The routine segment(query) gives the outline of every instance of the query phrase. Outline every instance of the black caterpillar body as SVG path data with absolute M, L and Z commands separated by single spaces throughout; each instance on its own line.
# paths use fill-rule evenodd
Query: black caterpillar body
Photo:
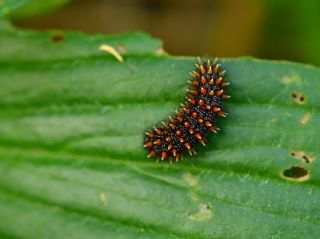
M 195 154 L 194 146 L 199 143 L 205 145 L 209 131 L 216 133 L 220 129 L 216 126 L 218 118 L 227 116 L 225 115 L 222 101 L 230 98 L 230 96 L 224 93 L 224 88 L 230 84 L 224 80 L 225 76 L 225 70 L 215 61 L 213 62 L 209 59 L 204 61 L 199 58 L 195 69 L 190 73 L 193 78 L 190 82 L 190 86 L 187 90 L 186 102 L 181 103 L 181 107 L 173 116 L 169 116 L 169 120 L 162 123 L 146 133 L 144 141 L 144 146 L 149 153 L 147 157 L 155 157 L 162 160 L 168 159 L 171 163 L 174 159 L 178 161 L 186 151 L 191 155 Z

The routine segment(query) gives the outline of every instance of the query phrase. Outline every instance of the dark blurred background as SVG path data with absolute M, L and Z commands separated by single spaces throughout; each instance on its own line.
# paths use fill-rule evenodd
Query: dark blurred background
M 37 29 L 61 29 L 94 33 L 114 34 L 132 31 L 143 31 L 163 40 L 165 49 L 168 53 L 176 55 L 207 55 L 223 57 L 235 57 L 249 55 L 261 58 L 276 59 L 283 59 L 320 65 L 320 0 L 199 0 L 74 0 L 70 4 L 59 10 L 46 16 L 31 20 L 16 23 L 18 26 Z

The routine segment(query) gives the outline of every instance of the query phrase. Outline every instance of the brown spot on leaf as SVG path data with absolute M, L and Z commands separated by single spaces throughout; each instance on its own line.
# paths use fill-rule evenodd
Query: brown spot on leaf
M 294 158 L 298 160 L 300 160 L 307 163 L 311 163 L 315 161 L 316 158 L 314 157 L 312 157 L 308 155 L 303 151 L 294 151 L 289 154 Z
M 296 103 L 300 105 L 304 104 L 306 102 L 306 98 L 303 94 L 298 92 L 295 92 L 291 94 L 291 96 L 295 103 Z
M 55 33 L 51 36 L 51 39 L 54 44 L 55 43 L 59 43 L 64 41 L 64 34 L 61 32 L 57 32 Z

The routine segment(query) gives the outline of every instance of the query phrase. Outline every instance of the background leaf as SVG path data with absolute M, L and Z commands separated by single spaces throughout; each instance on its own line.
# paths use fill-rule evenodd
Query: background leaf
M 250 58 L 222 60 L 231 83 L 228 91 L 233 97 L 226 105 L 229 116 L 219 123 L 223 131 L 211 137 L 207 148 L 197 148 L 198 155 L 171 166 L 166 163 L 156 164 L 153 160 L 147 159 L 142 144 L 144 131 L 174 111 L 184 97 L 187 77 L 196 59 L 187 57 L 175 57 L 164 55 L 159 41 L 141 33 L 112 36 L 88 36 L 78 33 L 66 33 L 54 31 L 44 33 L 19 30 L 1 21 L 0 47 L 0 234 L 1 238 L 226 238 L 317 238 L 320 233 L 319 146 L 319 108 L 320 70 L 314 67 L 283 62 L 263 61 Z M 281 175 L 283 170 L 299 167 L 308 170 L 309 179 L 299 183 L 293 178 L 286 179 Z M 109 44 L 123 54 L 124 62 L 119 62 L 111 55 L 98 51 L 100 44 Z M 306 158 L 315 160 L 307 164 Z
M 0 18 L 5 17 L 10 19 L 17 20 L 26 19 L 36 17 L 55 10 L 69 2 L 71 1 L 69 0 L 14 0 L 0 0 Z

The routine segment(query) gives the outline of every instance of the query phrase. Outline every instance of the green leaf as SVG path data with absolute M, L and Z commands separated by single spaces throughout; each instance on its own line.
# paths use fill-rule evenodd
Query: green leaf
M 0 18 L 4 17 L 15 20 L 26 19 L 39 16 L 44 14 L 55 10 L 69 2 L 71 1 L 69 0 L 49 0 L 51 1 L 45 0 L 0 0 Z
M 314 67 L 286 62 L 258 60 L 250 58 L 232 59 L 222 59 L 231 85 L 227 90 L 232 97 L 225 105 L 229 116 L 218 123 L 222 131 L 211 137 L 206 148 L 197 148 L 198 155 L 175 164 L 162 163 L 158 164 L 147 158 L 142 145 L 144 131 L 165 118 L 176 109 L 184 97 L 189 72 L 196 59 L 192 57 L 175 57 L 162 54 L 160 42 L 142 33 L 127 34 L 116 36 L 88 36 L 78 33 L 49 32 L 41 33 L 19 30 L 1 22 L 0 50 L 0 238 L 9 238 L 221 238 L 317 238 L 320 234 L 320 197 L 319 134 L 320 70 Z M 97 50 L 101 44 L 108 44 L 122 54 L 124 62 L 119 62 L 113 55 Z

